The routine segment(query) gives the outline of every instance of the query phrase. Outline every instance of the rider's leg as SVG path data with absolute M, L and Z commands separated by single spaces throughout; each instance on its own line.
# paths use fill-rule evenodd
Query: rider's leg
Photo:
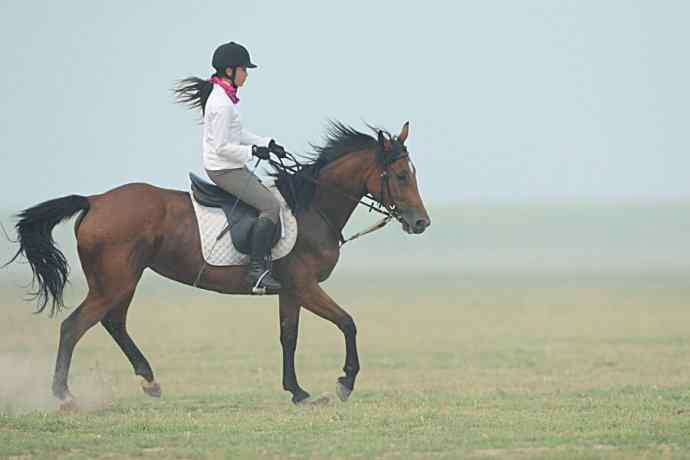
M 252 287 L 262 287 L 271 292 L 276 292 L 281 288 L 280 283 L 273 278 L 269 270 L 269 263 L 270 253 L 277 224 L 279 220 L 280 202 L 260 181 L 252 172 L 245 168 L 215 171 L 207 170 L 209 176 L 213 182 L 226 191 L 238 197 L 244 202 L 255 208 L 259 211 L 259 215 L 252 231 L 250 262 L 248 269 L 248 281 Z
M 280 209 L 280 203 L 276 197 L 266 188 L 254 174 L 246 168 L 218 170 L 207 170 L 208 175 L 214 183 L 224 190 L 238 197 L 244 202 L 255 208 L 259 211 L 259 215 L 270 219 L 274 224 L 278 224 Z

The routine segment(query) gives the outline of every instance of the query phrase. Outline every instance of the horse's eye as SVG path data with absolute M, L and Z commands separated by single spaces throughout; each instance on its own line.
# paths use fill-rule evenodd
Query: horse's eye
M 396 175 L 397 179 L 403 182 L 407 181 L 409 177 L 408 173 L 405 171 Z

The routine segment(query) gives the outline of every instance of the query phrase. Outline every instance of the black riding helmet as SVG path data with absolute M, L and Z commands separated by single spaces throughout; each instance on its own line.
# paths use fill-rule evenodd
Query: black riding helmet
M 228 42 L 217 47 L 212 58 L 212 66 L 219 75 L 224 75 L 226 69 L 229 68 L 243 67 L 248 68 L 256 68 L 257 66 L 251 62 L 249 53 L 245 47 L 235 42 Z

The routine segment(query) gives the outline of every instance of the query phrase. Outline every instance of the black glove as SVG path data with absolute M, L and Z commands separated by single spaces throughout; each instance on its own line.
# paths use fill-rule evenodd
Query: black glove
M 270 155 L 270 152 L 269 147 L 266 147 L 254 145 L 252 147 L 252 154 L 257 157 L 264 160 L 268 160 Z
M 268 148 L 270 152 L 274 153 L 277 157 L 282 159 L 287 157 L 287 154 L 283 146 L 282 146 L 278 144 L 273 140 L 272 139 L 269 143 Z

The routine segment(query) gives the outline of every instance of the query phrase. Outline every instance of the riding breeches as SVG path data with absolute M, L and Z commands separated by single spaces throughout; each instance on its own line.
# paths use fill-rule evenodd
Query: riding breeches
M 281 205 L 277 198 L 260 182 L 259 178 L 245 167 L 244 168 L 217 170 L 206 170 L 208 175 L 212 181 L 224 190 L 240 198 L 240 200 L 253 207 L 259 211 L 259 215 L 270 219 L 274 224 L 278 223 Z

